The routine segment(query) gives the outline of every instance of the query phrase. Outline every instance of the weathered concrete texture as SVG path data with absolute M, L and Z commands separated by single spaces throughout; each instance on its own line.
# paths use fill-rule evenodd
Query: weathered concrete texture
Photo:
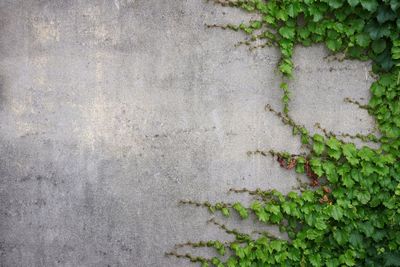
M 1 266 L 189 266 L 187 261 L 166 258 L 163 254 L 177 243 L 225 236 L 218 228 L 205 224 L 210 215 L 204 210 L 176 205 L 179 199 L 215 200 L 234 200 L 235 196 L 224 194 L 230 188 L 276 188 L 286 192 L 296 185 L 295 174 L 281 170 L 272 159 L 246 155 L 247 151 L 257 149 L 299 151 L 300 143 L 275 116 L 263 110 L 267 102 L 280 109 L 279 79 L 274 68 L 279 58 L 276 50 L 272 48 L 251 52 L 245 47 L 234 47 L 244 36 L 239 33 L 206 28 L 204 24 L 240 22 L 250 17 L 240 11 L 219 7 L 201 0 L 90 0 L 85 1 L 61 0 L 0 0 L 0 258 Z M 367 133 L 373 129 L 373 121 L 366 112 L 342 101 L 344 97 L 368 100 L 368 87 L 372 80 L 368 75 L 369 63 L 353 62 L 328 62 L 323 59 L 327 54 L 322 47 L 296 49 L 296 77 L 290 85 L 293 91 L 292 116 L 313 131 L 316 122 L 331 130 L 352 133 L 360 132 Z M 240 225 L 237 221 L 219 219 L 230 225 Z M 243 229 L 251 230 L 249 221 Z

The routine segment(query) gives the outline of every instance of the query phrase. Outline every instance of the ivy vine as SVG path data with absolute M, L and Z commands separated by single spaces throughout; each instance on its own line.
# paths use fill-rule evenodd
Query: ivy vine
M 293 134 L 300 138 L 308 152 L 302 155 L 292 155 L 285 152 L 267 151 L 256 151 L 251 153 L 275 157 L 281 167 L 304 175 L 311 179 L 309 183 L 300 185 L 299 190 L 284 194 L 274 190 L 231 189 L 234 193 L 248 193 L 255 199 L 249 207 L 241 203 L 213 203 L 188 200 L 180 201 L 184 204 L 206 207 L 213 213 L 220 212 L 227 217 L 234 211 L 245 221 L 251 213 L 262 223 L 279 226 L 281 232 L 287 233 L 289 239 L 280 239 L 267 232 L 258 233 L 254 236 L 231 229 L 212 218 L 212 223 L 234 237 L 232 242 L 213 240 L 181 244 L 167 255 L 186 258 L 203 266 L 231 267 L 278 266 L 400 266 L 400 39 L 400 0 L 214 0 L 216 4 L 226 5 L 257 14 L 259 19 L 236 25 L 209 25 L 243 32 L 250 37 L 244 42 L 253 48 L 275 46 L 280 49 L 281 57 L 278 68 L 282 75 L 283 111 L 279 112 L 266 105 L 266 110 L 272 112 L 293 129 Z M 371 99 L 365 106 L 351 99 L 347 101 L 365 109 L 374 117 L 380 132 L 380 137 L 358 135 L 351 137 L 378 143 L 379 148 L 364 146 L 360 149 L 353 143 L 344 141 L 338 135 L 323 129 L 323 135 L 311 135 L 305 127 L 296 123 L 289 115 L 290 92 L 288 83 L 293 74 L 292 53 L 296 45 L 309 46 L 316 43 L 324 43 L 329 50 L 336 54 L 338 59 L 372 60 L 377 79 L 371 86 Z M 209 258 L 179 253 L 179 247 L 212 247 L 221 256 Z

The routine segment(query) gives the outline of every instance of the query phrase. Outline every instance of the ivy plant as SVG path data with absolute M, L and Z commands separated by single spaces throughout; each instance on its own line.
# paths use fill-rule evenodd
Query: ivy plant
M 302 155 L 294 155 L 284 152 L 256 152 L 262 155 L 275 157 L 281 167 L 307 176 L 311 182 L 285 195 L 275 190 L 231 189 L 237 193 L 248 193 L 255 199 L 249 207 L 241 203 L 213 203 L 188 200 L 181 203 L 205 207 L 213 213 L 220 212 L 228 218 L 234 212 L 243 220 L 249 219 L 251 214 L 264 224 L 278 226 L 281 232 L 287 233 L 288 239 L 280 239 L 268 232 L 251 235 L 229 228 L 215 220 L 211 221 L 235 238 L 233 242 L 224 242 L 216 240 L 186 243 L 181 246 L 214 248 L 220 256 L 209 258 L 180 253 L 176 249 L 167 255 L 185 258 L 204 266 L 231 267 L 278 266 L 400 266 L 400 39 L 400 0 L 215 0 L 214 3 L 242 9 L 258 15 L 259 19 L 238 25 L 213 25 L 225 29 L 241 31 L 250 37 L 245 43 L 253 47 L 275 46 L 280 49 L 281 59 L 277 67 L 282 76 L 283 112 L 277 112 L 267 105 L 266 110 L 278 115 L 283 122 L 293 129 L 293 134 L 299 137 L 309 152 Z M 353 137 L 378 143 L 378 149 L 367 146 L 359 147 L 324 129 L 323 135 L 311 135 L 308 130 L 294 121 L 289 115 L 290 90 L 289 82 L 294 73 L 292 60 L 293 50 L 296 45 L 308 46 L 321 42 L 340 59 L 372 60 L 377 80 L 370 86 L 371 96 L 368 105 L 362 105 L 356 101 L 350 101 L 368 110 L 369 114 L 375 118 L 381 137 L 357 135 Z M 256 42 L 265 42 L 260 46 L 255 46 Z

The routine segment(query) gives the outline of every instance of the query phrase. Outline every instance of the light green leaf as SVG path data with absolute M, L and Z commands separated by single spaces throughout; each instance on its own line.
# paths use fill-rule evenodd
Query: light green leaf
M 293 39 L 295 35 L 295 28 L 286 26 L 282 27 L 279 30 L 280 35 L 284 38 L 289 39 Z
M 343 216 L 343 209 L 341 207 L 334 205 L 332 205 L 331 211 L 331 215 L 335 220 L 339 221 Z
M 361 4 L 363 7 L 365 9 L 371 12 L 375 12 L 376 11 L 378 7 L 378 3 L 377 0 L 360 0 Z
M 343 153 L 351 165 L 355 165 L 359 163 L 359 161 L 357 158 L 357 150 L 354 144 L 350 143 L 342 145 Z
M 369 43 L 370 45 L 371 40 L 368 34 L 364 33 L 358 33 L 360 34 L 356 35 L 356 42 L 359 46 L 364 47 L 368 47 Z
M 347 175 L 343 176 L 343 184 L 348 188 L 349 188 L 353 187 L 354 183 L 354 182 L 351 177 L 350 175 Z
M 350 4 L 349 5 L 353 7 L 359 4 L 360 2 L 360 0 L 348 0 L 346 1 Z
M 341 48 L 342 44 L 342 40 L 339 38 L 335 38 L 337 39 L 328 39 L 326 40 L 326 44 L 329 49 L 333 51 L 337 51 Z
M 333 231 L 333 236 L 336 241 L 339 245 L 344 245 L 348 240 L 349 235 L 348 234 L 345 230 L 339 229 L 335 229 L 337 230 Z
M 236 203 L 232 206 L 233 209 L 237 211 L 242 219 L 244 219 L 248 218 L 248 213 L 246 208 L 244 207 L 243 207 L 241 203 L 238 202 Z
M 354 192 L 358 200 L 363 204 L 364 204 L 368 203 L 371 198 L 371 196 L 369 192 L 365 190 L 363 191 L 357 191 L 357 190 Z
M 338 175 L 336 171 L 336 167 L 333 163 L 328 161 L 329 162 L 324 162 L 323 165 L 322 165 L 326 175 L 327 179 L 332 183 L 337 183 L 338 179 Z
M 314 152 L 318 155 L 321 155 L 323 152 L 325 148 L 325 147 L 324 143 L 316 142 L 313 143 L 313 148 Z
M 221 209 L 222 214 L 226 217 L 229 217 L 230 213 L 229 209 L 224 207 L 224 208 Z
M 329 6 L 335 9 L 342 7 L 344 3 L 343 4 L 343 0 L 329 0 L 328 2 Z
M 311 254 L 309 257 L 310 262 L 312 266 L 316 266 L 317 267 L 322 266 L 321 263 L 321 256 L 318 254 Z

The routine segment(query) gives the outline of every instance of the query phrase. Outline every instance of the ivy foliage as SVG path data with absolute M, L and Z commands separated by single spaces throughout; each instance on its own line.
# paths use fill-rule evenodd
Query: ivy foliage
M 212 213 L 220 212 L 227 217 L 236 212 L 244 221 L 252 215 L 264 224 L 279 226 L 280 231 L 287 233 L 289 239 L 280 239 L 266 232 L 254 236 L 229 229 L 224 224 L 214 223 L 235 237 L 233 242 L 210 241 L 184 244 L 193 247 L 213 247 L 220 256 L 211 258 L 196 257 L 190 254 L 180 254 L 175 251 L 168 254 L 201 263 L 203 267 L 212 266 L 244 267 L 265 266 L 400 266 L 400 74 L 400 0 L 215 0 L 220 4 L 240 8 L 259 15 L 260 19 L 244 24 L 222 26 L 230 29 L 242 31 L 251 37 L 248 45 L 257 40 L 265 41 L 265 45 L 274 45 L 281 50 L 281 60 L 278 67 L 283 77 L 283 113 L 277 112 L 267 106 L 267 110 L 279 115 L 283 122 L 293 128 L 293 132 L 309 150 L 305 155 L 294 155 L 271 151 L 271 155 L 276 158 L 281 167 L 307 176 L 311 183 L 285 195 L 275 190 L 232 190 L 237 193 L 248 193 L 255 199 L 249 207 L 239 203 L 215 203 L 187 201 L 182 202 L 207 207 Z M 363 106 L 375 118 L 382 137 L 368 136 L 380 146 L 376 149 L 366 146 L 359 148 L 352 143 L 343 141 L 339 137 L 325 131 L 323 135 L 310 135 L 306 129 L 293 121 L 288 114 L 290 92 L 286 81 L 293 75 L 292 53 L 296 45 L 308 46 L 317 43 L 324 43 L 328 49 L 335 53 L 342 53 L 348 58 L 374 61 L 373 70 L 379 77 L 371 86 L 371 97 L 368 105 Z
M 292 56 L 295 45 L 299 44 L 306 46 L 318 43 L 324 43 L 329 50 L 336 53 L 342 53 L 347 57 L 362 60 L 373 59 L 375 72 L 388 71 L 400 63 L 399 52 L 400 17 L 400 0 L 278 0 L 267 1 L 261 0 L 218 0 L 214 2 L 240 8 L 250 12 L 260 14 L 260 19 L 252 21 L 247 24 L 233 25 L 225 25 L 224 27 L 236 30 L 240 30 L 251 36 L 251 42 L 258 40 L 264 41 L 266 45 L 274 45 L 280 49 L 282 56 L 278 68 L 284 76 L 290 78 L 293 74 L 293 67 Z M 281 86 L 284 93 L 283 100 L 285 110 L 287 114 L 290 95 L 286 85 Z M 392 52 L 396 52 L 398 56 L 393 56 Z

